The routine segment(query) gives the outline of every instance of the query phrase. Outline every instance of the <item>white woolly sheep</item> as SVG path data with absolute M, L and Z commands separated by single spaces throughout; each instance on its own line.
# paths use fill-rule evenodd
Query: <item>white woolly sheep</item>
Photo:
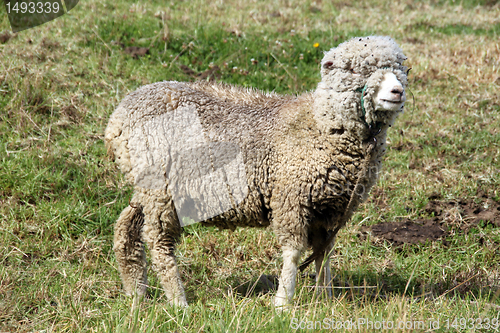
M 240 226 L 271 227 L 278 239 L 283 251 L 283 266 L 274 303 L 278 308 L 292 301 L 300 255 L 309 245 L 314 251 L 308 262 L 315 260 L 317 284 L 322 287 L 331 283 L 329 256 L 336 233 L 344 225 L 375 183 L 386 146 L 386 132 L 404 106 L 407 69 L 402 63 L 406 58 L 397 44 L 388 37 L 373 36 L 352 39 L 325 53 L 321 66 L 321 81 L 315 91 L 297 96 L 268 93 L 221 84 L 201 82 L 192 83 L 162 82 L 147 85 L 126 96 L 111 117 L 105 133 L 106 146 L 129 182 L 134 183 L 134 193 L 129 206 L 124 209 L 115 225 L 114 248 L 126 293 L 144 295 L 147 283 L 144 239 L 150 249 L 153 265 L 169 300 L 173 305 L 188 306 L 175 258 L 174 249 L 183 226 L 193 221 L 230 229 Z

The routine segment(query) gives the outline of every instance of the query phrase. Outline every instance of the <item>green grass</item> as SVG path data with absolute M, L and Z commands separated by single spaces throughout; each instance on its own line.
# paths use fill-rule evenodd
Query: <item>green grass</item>
M 292 331 L 298 322 L 365 320 L 376 321 L 440 321 L 440 331 L 476 331 L 458 326 L 447 328 L 457 318 L 500 318 L 499 228 L 483 223 L 466 233 L 452 228 L 446 242 L 399 246 L 358 237 L 360 226 L 428 216 L 423 208 L 435 192 L 445 200 L 475 198 L 479 189 L 500 201 L 500 173 L 500 52 L 498 45 L 500 7 L 491 1 L 400 1 L 364 0 L 352 5 L 345 1 L 288 3 L 283 1 L 269 3 L 233 0 L 225 2 L 101 1 L 82 1 L 69 14 L 36 28 L 19 33 L 0 45 L 0 294 L 0 332 L 174 332 Z M 339 235 L 332 267 L 335 274 L 335 297 L 331 300 L 315 298 L 309 273 L 299 277 L 294 307 L 280 316 L 272 311 L 272 297 L 258 281 L 260 275 L 278 275 L 281 263 L 279 246 L 269 230 L 241 229 L 231 232 L 193 225 L 185 229 L 177 254 L 190 305 L 186 311 L 170 308 L 154 273 L 150 271 L 151 296 L 133 309 L 131 300 L 123 295 L 112 246 L 113 223 L 130 199 L 131 190 L 107 156 L 102 139 L 109 115 L 126 94 L 144 84 L 164 80 L 194 81 L 197 76 L 184 73 L 181 64 L 200 74 L 218 65 L 222 82 L 292 94 L 314 89 L 319 79 L 319 64 L 323 52 L 351 37 L 371 34 L 390 35 L 399 43 L 409 58 L 411 99 L 389 135 L 390 148 L 375 193 Z M 149 47 L 149 54 L 135 59 L 124 51 L 127 46 Z M 0 34 L 10 29 L 4 7 L 0 6 Z M 450 223 L 460 223 L 461 217 L 450 212 Z M 353 331 L 371 331 L 370 327 L 362 326 Z

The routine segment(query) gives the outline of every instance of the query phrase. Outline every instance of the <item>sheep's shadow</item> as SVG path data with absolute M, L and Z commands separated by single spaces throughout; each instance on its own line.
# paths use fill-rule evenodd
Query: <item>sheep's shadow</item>
M 241 283 L 239 281 L 235 281 L 231 286 L 234 292 L 240 296 L 249 297 L 253 297 L 262 295 L 274 292 L 278 289 L 279 279 L 277 275 L 270 275 L 262 274 L 258 277 Z
M 380 296 L 385 297 L 384 295 L 391 293 L 411 295 L 415 293 L 419 289 L 419 284 L 413 280 L 408 283 L 408 279 L 397 275 L 394 271 L 389 271 L 382 276 L 372 272 L 356 273 L 348 271 L 341 271 L 337 274 L 332 276 L 332 286 L 334 295 L 338 297 L 346 293 L 351 295 Z M 235 280 L 231 285 L 234 292 L 240 296 L 245 297 L 254 297 L 274 292 L 278 289 L 279 279 L 278 275 L 271 275 L 261 274 L 260 276 L 241 282 L 241 280 Z M 297 287 L 311 289 L 311 294 L 316 287 L 315 284 L 315 273 L 302 273 L 298 279 L 297 283 Z
M 361 298 L 373 300 L 386 300 L 396 295 L 414 299 L 426 298 L 431 299 L 441 296 L 464 298 L 471 294 L 484 296 L 488 294 L 493 298 L 500 288 L 485 285 L 484 281 L 478 280 L 466 286 L 462 285 L 458 288 L 453 283 L 445 282 L 432 283 L 401 274 L 394 269 L 388 269 L 382 274 L 373 271 L 357 272 L 342 270 L 333 275 L 332 284 L 334 298 L 344 298 L 353 299 Z M 275 292 L 278 288 L 278 275 L 262 275 L 243 282 L 236 280 L 231 284 L 234 293 L 242 297 L 255 297 Z M 315 273 L 302 273 L 298 279 L 297 288 L 308 288 L 308 293 L 313 294 L 315 289 Z

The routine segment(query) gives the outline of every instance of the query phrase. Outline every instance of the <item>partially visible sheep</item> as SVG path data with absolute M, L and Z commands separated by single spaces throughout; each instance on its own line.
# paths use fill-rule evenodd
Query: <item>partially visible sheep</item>
M 174 254 L 175 244 L 188 217 L 195 222 L 233 229 L 239 226 L 272 227 L 283 249 L 283 266 L 274 306 L 282 306 L 291 301 L 294 293 L 297 266 L 302 251 L 310 245 L 314 250 L 318 285 L 331 283 L 329 257 L 335 235 L 376 182 L 382 157 L 386 148 L 386 132 L 403 108 L 407 81 L 404 54 L 394 41 L 387 37 L 353 38 L 326 53 L 321 64 L 321 81 L 315 91 L 298 96 L 285 96 L 221 84 L 164 82 L 147 85 L 128 95 L 111 116 L 105 135 L 108 149 L 129 181 L 136 186 L 133 197 L 118 219 L 115 228 L 114 248 L 126 293 L 144 295 L 146 288 L 146 261 L 142 240 L 146 241 L 151 252 L 153 265 L 170 302 L 176 305 L 187 305 Z

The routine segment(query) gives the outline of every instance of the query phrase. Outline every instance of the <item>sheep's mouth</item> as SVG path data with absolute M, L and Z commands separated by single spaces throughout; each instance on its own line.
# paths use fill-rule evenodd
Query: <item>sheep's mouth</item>
M 399 104 L 403 103 L 403 101 L 401 99 L 397 100 L 393 100 L 381 99 L 382 102 L 385 102 L 396 105 Z
M 375 108 L 376 110 L 381 111 L 397 111 L 401 109 L 404 104 L 404 99 L 380 99 Z

